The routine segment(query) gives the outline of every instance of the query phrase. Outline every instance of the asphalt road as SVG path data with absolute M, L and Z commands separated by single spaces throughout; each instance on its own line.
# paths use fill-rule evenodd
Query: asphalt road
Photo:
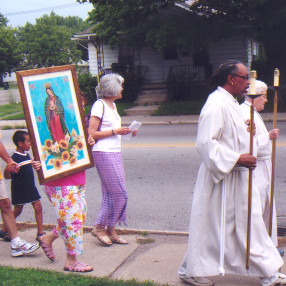
M 129 196 L 127 212 L 128 222 L 128 228 L 136 229 L 153 230 L 188 231 L 189 218 L 192 196 L 200 161 L 195 146 L 195 140 L 197 128 L 197 124 L 185 124 L 183 125 L 143 125 L 137 137 L 129 141 L 122 140 L 123 145 L 122 152 L 125 167 L 127 186 Z M 285 123 L 277 123 L 280 130 L 280 137 L 277 143 L 275 190 L 278 218 L 278 223 L 286 226 L 286 180 L 285 176 L 286 138 L 286 128 Z M 100 183 L 95 167 L 87 170 L 87 187 L 86 191 L 88 210 L 86 225 L 92 226 L 100 206 L 101 194 Z M 38 185 L 41 196 L 45 223 L 55 223 L 55 216 L 52 208 L 43 191 L 43 187 Z M 2 141 L 7 148 L 8 152 L 12 153 L 14 149 L 11 139 L 14 130 L 2 131 Z M 34 216 L 32 207 L 27 205 L 17 221 L 34 222 Z M 9 191 L 9 180 L 6 184 Z M 270 122 L 267 127 L 271 128 Z

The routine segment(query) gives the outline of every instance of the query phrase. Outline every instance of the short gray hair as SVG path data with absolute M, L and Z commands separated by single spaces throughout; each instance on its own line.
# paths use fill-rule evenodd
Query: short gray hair
M 262 90 L 262 89 L 266 89 L 267 91 L 268 87 L 267 84 L 262 81 L 258 80 L 255 81 L 255 86 L 256 94 L 261 94 Z
M 262 81 L 258 80 L 256 80 L 255 83 L 255 90 L 256 94 L 261 94 L 263 89 L 266 89 L 267 91 L 268 87 L 267 84 Z M 248 98 L 251 98 L 246 94 L 245 96 Z
M 111 74 L 107 74 L 102 77 L 98 85 L 95 89 L 96 93 L 98 98 L 110 97 L 114 97 L 118 95 L 120 92 L 122 87 L 123 81 L 124 83 L 124 78 L 118 74 L 112 73 Z

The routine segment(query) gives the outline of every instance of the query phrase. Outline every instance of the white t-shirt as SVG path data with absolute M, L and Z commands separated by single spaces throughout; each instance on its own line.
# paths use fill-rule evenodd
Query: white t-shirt
M 91 116 L 95 116 L 101 118 L 103 113 L 103 117 L 102 124 L 100 130 L 103 131 L 108 131 L 116 129 L 121 128 L 121 118 L 117 111 L 115 103 L 113 103 L 114 109 L 112 109 L 102 100 L 97 100 L 93 105 L 91 111 Z M 98 140 L 96 144 L 93 145 L 92 151 L 113 152 L 121 152 L 121 135 L 113 135 L 115 136 L 110 136 L 106 138 Z M 104 105 L 104 115 L 103 112 L 103 103 Z

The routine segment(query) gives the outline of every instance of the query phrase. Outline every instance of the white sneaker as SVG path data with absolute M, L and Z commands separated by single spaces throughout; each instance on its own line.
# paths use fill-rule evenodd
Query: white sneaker
M 189 284 L 195 286 L 210 286 L 214 285 L 214 283 L 208 279 L 204 277 L 194 277 L 184 278 L 180 277 L 180 279 Z
M 33 252 L 37 250 L 40 247 L 38 243 L 34 244 L 27 243 L 26 241 L 21 239 L 18 244 L 15 248 L 11 247 L 12 251 L 12 257 L 16 257 L 21 256 L 24 254 L 28 254 Z
M 286 285 L 286 275 L 282 274 L 283 273 L 278 273 L 278 279 L 272 284 L 271 285 L 271 286 L 275 286 Z

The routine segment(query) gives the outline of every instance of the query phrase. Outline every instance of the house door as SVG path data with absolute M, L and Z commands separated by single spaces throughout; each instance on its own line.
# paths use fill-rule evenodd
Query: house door
M 133 50 L 127 45 L 122 43 L 122 44 L 119 45 L 119 50 L 118 63 L 121 65 L 128 67 L 133 68 L 134 64 L 133 55 Z
M 193 64 L 192 54 L 190 50 L 186 49 L 178 49 L 175 47 L 171 47 L 167 49 L 165 49 L 163 56 L 163 74 L 164 82 L 166 82 L 168 78 L 169 70 L 170 72 L 170 67 L 176 65 L 176 66 L 181 65 L 189 65 Z
M 163 82 L 166 82 L 168 77 L 169 70 L 172 65 L 176 65 L 179 64 L 179 52 L 176 46 L 172 46 L 165 48 L 165 49 L 163 53 L 162 70 Z

